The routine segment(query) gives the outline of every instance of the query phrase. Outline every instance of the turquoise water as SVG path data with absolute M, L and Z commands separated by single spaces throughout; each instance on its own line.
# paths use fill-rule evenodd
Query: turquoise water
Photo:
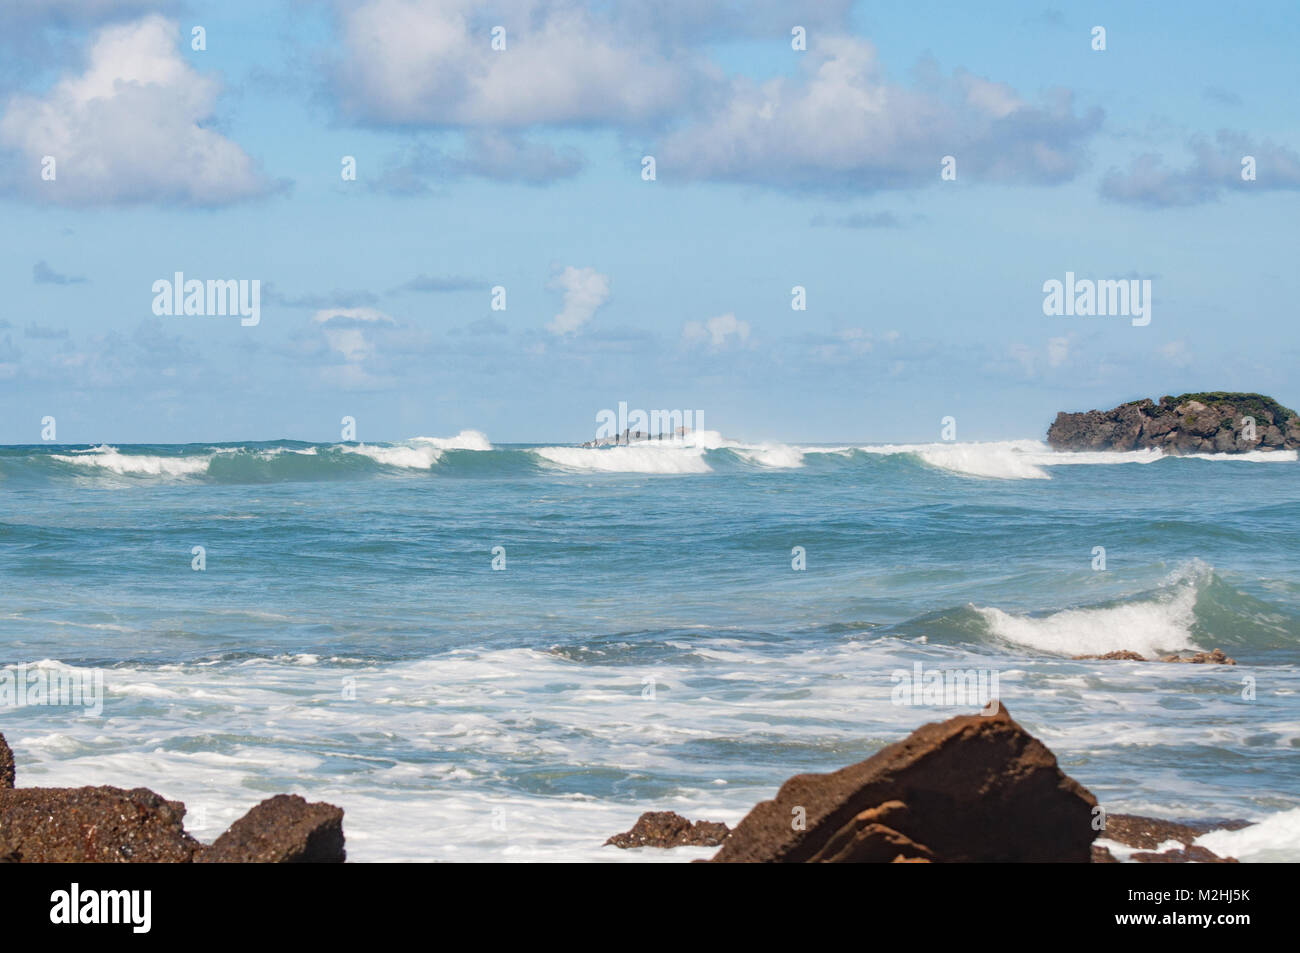
M 1111 811 L 1264 821 L 1253 841 L 1233 844 L 1243 859 L 1300 859 L 1300 491 L 1294 454 L 1230 460 L 1134 454 L 1054 454 L 1038 443 L 807 447 L 708 440 L 596 450 L 491 444 L 474 433 L 394 445 L 262 444 L 0 448 L 0 665 L 103 671 L 103 714 L 92 718 L 75 706 L 0 706 L 0 726 L 17 752 L 21 784 L 143 784 L 190 805 L 190 828 L 207 840 L 267 793 L 289 790 L 342 805 L 353 859 L 685 860 L 709 851 L 619 852 L 599 845 L 647 809 L 669 809 L 733 823 L 793 772 L 841 768 L 926 722 L 976 710 L 977 704 L 896 704 L 894 673 L 926 669 L 995 672 L 1001 699 Z M 1072 655 L 1131 648 L 1144 654 L 1219 648 L 1238 659 L 1237 667 L 1071 660 Z M 794 547 L 803 547 L 806 570 L 792 569 Z M 504 547 L 504 570 L 493 570 L 494 547 Z

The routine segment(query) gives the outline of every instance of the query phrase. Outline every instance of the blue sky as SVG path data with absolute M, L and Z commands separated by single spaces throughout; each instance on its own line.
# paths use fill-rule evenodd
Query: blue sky
M 0 408 L 0 443 L 37 443 L 43 416 L 55 416 L 62 443 L 338 438 L 342 416 L 354 416 L 363 441 L 482 430 L 495 442 L 587 440 L 599 410 L 618 406 L 703 410 L 708 427 L 737 438 L 806 441 L 938 439 L 941 417 L 956 417 L 959 440 L 1041 436 L 1055 412 L 1198 389 L 1257 389 L 1297 407 L 1296 232 L 1300 134 L 1296 105 L 1300 19 L 1292 3 L 1259 3 L 1225 16 L 1217 4 L 956 4 L 670 0 L 661 4 L 446 0 L 293 0 L 211 4 L 137 0 L 17 0 L 0 10 Z M 1150 278 L 1153 321 L 1137 328 L 1125 317 L 1044 316 L 1042 284 L 1069 271 L 1090 278 Z M 260 280 L 261 323 L 251 328 L 228 316 L 155 316 L 152 284 L 180 270 L 191 278 Z M 956 157 L 956 181 L 940 180 L 942 156 Z M 807 288 L 807 311 L 791 310 L 793 286 Z M 491 287 L 506 287 L 506 310 L 491 310 Z M 506 27 L 506 50 L 491 50 L 492 26 Z M 805 26 L 807 50 L 791 49 L 792 26 Z M 356 157 L 357 180 L 341 179 L 342 157 Z M 1238 174 L 1245 154 L 1257 158 L 1256 180 Z M 643 155 L 656 157 L 656 180 L 641 178 Z M 40 178 L 44 155 L 57 160 L 55 181 Z M 206 30 L 206 50 L 191 49 L 192 27 Z M 1091 49 L 1096 25 L 1106 28 L 1106 50 Z

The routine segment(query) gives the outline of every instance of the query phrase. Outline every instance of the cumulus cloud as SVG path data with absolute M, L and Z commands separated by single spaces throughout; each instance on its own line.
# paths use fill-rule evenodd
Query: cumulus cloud
M 503 0 L 487 15 L 476 0 L 342 0 L 341 31 L 346 54 L 335 72 L 335 85 L 344 111 L 358 120 L 377 123 L 515 127 L 531 125 L 637 121 L 659 116 L 682 98 L 689 84 L 682 64 L 648 35 L 634 35 L 572 0 Z M 505 27 L 506 50 L 492 49 L 492 29 L 499 24 Z
M 926 63 L 921 84 L 913 88 L 890 83 L 883 74 L 872 43 L 848 36 L 824 36 L 804 56 L 801 77 L 779 77 L 760 84 L 745 78 L 735 80 L 728 95 L 705 118 L 675 131 L 664 140 L 657 154 L 659 177 L 679 176 L 803 188 L 870 190 L 913 187 L 938 182 L 941 157 L 956 156 L 959 178 L 1027 184 L 1050 184 L 1071 180 L 1084 165 L 1084 145 L 1102 122 L 1100 109 L 1076 117 L 1070 94 L 1062 91 L 1040 106 L 1028 103 L 1011 87 L 960 71 L 946 78 Z
M 546 327 L 555 335 L 564 335 L 575 332 L 588 322 L 609 297 L 609 278 L 590 267 L 579 268 L 569 265 L 553 279 L 549 287 L 563 292 L 563 304 L 561 310 Z
M 682 335 L 685 342 L 694 344 L 707 342 L 712 349 L 721 349 L 727 346 L 732 339 L 741 344 L 748 340 L 751 328 L 748 322 L 737 319 L 734 313 L 728 313 L 710 318 L 703 322 L 697 321 L 689 321 L 684 324 Z
M 264 194 L 272 188 L 240 146 L 207 127 L 219 94 L 219 82 L 193 70 L 178 53 L 179 26 L 173 21 L 154 14 L 131 23 L 108 26 L 94 34 L 82 73 L 64 76 L 42 95 L 14 95 L 0 112 L 0 149 L 11 153 L 12 179 L 26 195 L 55 203 L 75 205 L 176 201 L 198 205 L 221 205 Z M 44 156 L 54 157 L 56 178 L 46 182 L 40 175 Z
M 375 345 L 372 335 L 372 328 L 387 326 L 394 327 L 398 323 L 389 316 L 373 308 L 361 307 L 357 308 L 337 308 L 318 311 L 313 317 L 313 322 L 320 325 L 328 347 L 349 363 L 359 363 L 375 355 Z
M 1270 141 L 1256 142 L 1241 133 L 1221 129 L 1213 141 L 1205 137 L 1194 137 L 1187 145 L 1194 159 L 1186 168 L 1174 169 L 1166 166 L 1161 156 L 1151 153 L 1136 156 L 1125 171 L 1113 168 L 1102 178 L 1100 190 L 1103 197 L 1112 201 L 1155 208 L 1195 205 L 1217 200 L 1226 191 L 1252 192 L 1300 189 L 1300 154 Z M 1243 160 L 1246 156 L 1254 156 L 1256 179 L 1242 179 Z

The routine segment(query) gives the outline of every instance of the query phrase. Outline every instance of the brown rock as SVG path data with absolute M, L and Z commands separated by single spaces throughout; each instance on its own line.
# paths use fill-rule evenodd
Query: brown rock
M 258 804 L 236 822 L 211 845 L 194 858 L 195 862 L 210 863 L 342 863 L 346 858 L 342 826 L 343 810 L 327 803 L 309 803 L 298 795 L 277 795 Z
M 12 789 L 15 784 L 15 767 L 12 753 L 2 733 L 0 733 L 0 790 Z
M 0 790 L 0 858 L 18 862 L 97 863 L 146 862 L 189 862 L 202 845 L 184 832 L 184 804 L 167 800 L 143 787 L 128 791 L 112 787 L 84 787 L 80 788 L 33 788 Z
M 1091 859 L 1092 863 L 1119 863 L 1118 859 L 1113 856 L 1108 848 L 1094 844 L 1091 848 Z
M 1205 848 L 1200 846 L 1190 845 L 1181 850 L 1171 849 L 1160 853 L 1138 852 L 1130 856 L 1133 861 L 1143 863 L 1240 863 L 1236 858 L 1222 858 Z
M 1158 661 L 1174 663 L 1219 664 L 1235 665 L 1238 663 L 1217 648 L 1209 652 L 1202 652 L 1189 656 L 1180 656 L 1176 654 L 1171 654 L 1161 657 Z M 1129 650 L 1119 650 L 1100 655 L 1081 655 L 1073 656 L 1072 660 L 1116 660 L 1149 661 L 1140 654 Z
M 1203 664 L 1219 664 L 1236 665 L 1237 661 L 1225 655 L 1220 649 L 1216 648 L 1209 652 L 1202 652 L 1189 656 L 1167 655 L 1161 660 L 1166 662 Z
M 1049 429 L 1046 440 L 1057 450 L 1126 450 L 1156 447 L 1167 453 L 1242 452 L 1257 449 L 1300 448 L 1300 415 L 1262 394 L 1239 392 L 1205 392 L 1163 397 L 1159 403 L 1146 399 L 1128 402 L 1109 410 L 1093 410 L 1077 413 L 1059 413 Z M 1253 436 L 1248 436 L 1247 421 L 1254 421 Z
M 687 818 L 670 811 L 643 813 L 629 831 L 611 836 L 604 844 L 623 848 L 655 847 L 666 848 L 681 846 L 719 846 L 731 832 L 725 823 L 718 822 L 698 821 L 693 824 Z
M 1017 725 L 1000 703 L 992 715 L 968 715 L 922 726 L 907 738 L 885 748 L 867 760 L 829 774 L 798 775 L 785 782 L 775 799 L 758 804 L 732 833 L 712 860 L 716 862 L 801 862 L 882 855 L 885 843 L 898 847 L 893 856 L 912 854 L 947 862 L 988 861 L 1090 861 L 1094 796 L 1059 770 L 1053 753 Z
M 1236 863 L 1235 858 L 1222 858 L 1205 848 L 1192 844 L 1197 837 L 1212 830 L 1235 830 L 1250 826 L 1250 822 L 1242 820 L 1212 821 L 1188 821 L 1178 822 L 1133 815 L 1113 814 L 1107 816 L 1102 837 L 1145 850 L 1132 854 L 1132 861 L 1150 863 L 1185 863 L 1189 862 Z M 1150 852 L 1161 844 L 1169 841 L 1177 841 L 1183 845 L 1183 849 L 1170 849 L 1160 853 Z

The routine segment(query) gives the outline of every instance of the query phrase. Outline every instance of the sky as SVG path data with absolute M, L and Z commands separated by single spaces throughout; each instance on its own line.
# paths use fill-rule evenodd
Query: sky
M 1221 4 L 848 2 L 440 0 L 6 0 L 0 21 L 0 443 L 39 443 L 45 417 L 55 417 L 59 444 L 338 440 L 346 416 L 364 442 L 482 431 L 495 443 L 590 440 L 604 408 L 690 409 L 729 438 L 805 442 L 939 440 L 943 418 L 954 417 L 958 440 L 1041 438 L 1055 413 L 1196 390 L 1255 390 L 1300 407 L 1297 228 L 1300 187 L 1300 13 L 1292 2 L 1259 2 L 1224 13 Z M 1045 315 L 1044 283 L 1079 278 L 1152 282 L 1149 324 L 1121 315 Z M 223 314 L 156 314 L 155 282 L 185 279 L 259 282 L 258 323 Z

